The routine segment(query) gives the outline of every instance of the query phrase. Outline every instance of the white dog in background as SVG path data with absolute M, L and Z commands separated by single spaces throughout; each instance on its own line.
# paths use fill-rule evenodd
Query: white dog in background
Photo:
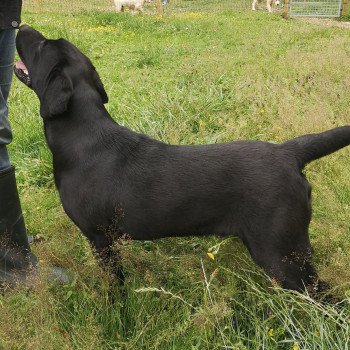
M 152 0 L 114 0 L 115 8 L 116 12 L 123 12 L 126 7 L 130 9 L 134 13 L 139 12 L 140 14 L 143 10 L 143 6 L 144 2 L 149 2 Z
M 280 2 L 280 0 L 268 0 L 266 1 L 266 5 L 268 12 L 270 12 L 271 14 L 273 6 L 276 5 L 274 6 L 279 6 Z M 256 11 L 256 4 L 261 1 L 259 0 L 253 0 L 252 6 L 252 10 Z

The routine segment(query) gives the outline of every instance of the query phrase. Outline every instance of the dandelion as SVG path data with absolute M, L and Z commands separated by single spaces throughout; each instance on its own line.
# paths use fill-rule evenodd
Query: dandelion
M 213 253 L 209 252 L 207 252 L 207 256 L 212 260 L 215 260 L 215 257 Z
M 300 350 L 300 349 L 298 345 L 298 343 L 294 343 L 293 348 L 293 350 Z
M 273 336 L 273 328 L 271 328 L 267 326 L 266 325 L 266 330 L 269 337 L 272 338 Z

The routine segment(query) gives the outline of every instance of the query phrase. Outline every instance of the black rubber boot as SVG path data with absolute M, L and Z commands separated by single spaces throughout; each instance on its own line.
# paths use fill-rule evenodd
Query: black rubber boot
M 14 166 L 0 171 L 0 284 L 5 285 L 12 285 L 15 283 L 25 283 L 29 275 L 35 274 L 34 270 L 36 270 L 37 264 L 37 258 L 31 253 L 29 245 L 16 184 L 15 173 Z

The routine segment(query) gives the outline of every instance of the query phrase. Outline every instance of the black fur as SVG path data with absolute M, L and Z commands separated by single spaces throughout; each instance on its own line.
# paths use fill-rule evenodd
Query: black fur
M 39 97 L 47 142 L 53 156 L 55 180 L 65 211 L 107 261 L 114 258 L 110 247 L 114 238 L 126 234 L 135 240 L 147 240 L 170 236 L 203 235 L 215 234 L 224 236 L 235 235 L 240 237 L 249 250 L 254 260 L 271 276 L 277 279 L 283 287 L 301 291 L 305 286 L 317 288 L 317 275 L 311 263 L 312 250 L 308 234 L 308 228 L 311 216 L 311 187 L 301 171 L 305 164 L 350 144 L 350 126 L 345 126 L 320 134 L 303 136 L 282 144 L 273 144 L 264 142 L 242 141 L 221 144 L 194 146 L 168 145 L 132 131 L 114 122 L 103 105 L 108 100 L 104 88 L 91 62 L 75 46 L 64 40 L 48 40 L 28 26 L 22 26 L 17 38 L 18 53 L 28 67 L 32 87 Z

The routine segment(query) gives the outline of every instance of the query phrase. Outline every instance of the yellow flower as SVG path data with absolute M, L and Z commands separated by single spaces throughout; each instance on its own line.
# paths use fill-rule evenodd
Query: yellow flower
M 215 257 L 213 253 L 209 252 L 207 252 L 207 256 L 212 260 L 215 260 Z
M 293 350 L 299 350 L 300 348 L 299 349 L 298 343 L 294 343 L 293 348 Z
M 270 327 L 266 326 L 266 329 L 269 337 L 273 337 L 273 328 L 268 328 Z

